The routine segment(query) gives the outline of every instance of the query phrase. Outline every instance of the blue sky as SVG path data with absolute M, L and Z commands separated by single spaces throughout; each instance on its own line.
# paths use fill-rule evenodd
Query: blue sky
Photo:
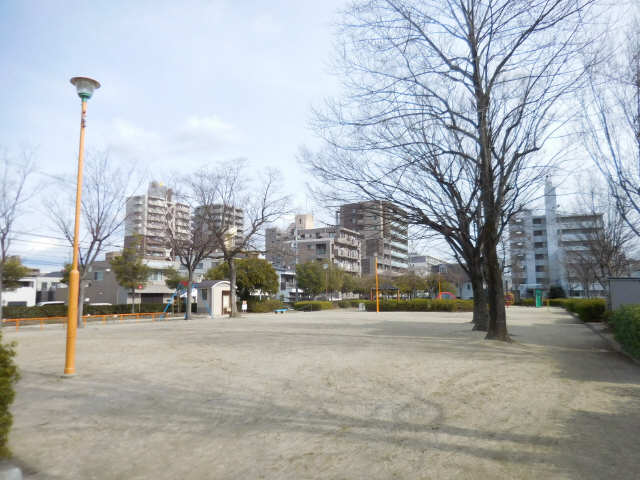
M 76 164 L 80 104 L 69 78 L 87 74 L 103 83 L 88 105 L 87 149 L 108 149 L 116 160 L 133 163 L 163 182 L 176 170 L 188 171 L 201 165 L 235 157 L 247 157 L 254 167 L 272 166 L 281 169 L 284 187 L 293 193 L 298 211 L 311 210 L 295 157 L 300 144 L 313 145 L 316 140 L 308 127 L 311 106 L 338 92 L 338 83 L 328 70 L 333 41 L 332 23 L 344 0 L 244 2 L 191 0 L 183 2 L 145 1 L 132 2 L 0 1 L 0 106 L 0 146 L 16 154 L 23 148 L 33 149 L 40 172 L 72 175 Z M 31 259 L 65 262 L 69 254 L 52 239 L 49 246 L 43 237 L 28 243 L 29 236 L 15 242 L 15 252 Z M 37 206 L 19 229 L 33 233 L 59 235 Z M 56 194 L 45 189 L 43 195 Z

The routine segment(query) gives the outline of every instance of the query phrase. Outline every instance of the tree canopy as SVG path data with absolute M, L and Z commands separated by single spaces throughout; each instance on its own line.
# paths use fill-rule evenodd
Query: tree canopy
M 248 300 L 252 293 L 257 290 L 267 294 L 275 294 L 278 290 L 278 276 L 270 262 L 264 259 L 256 258 L 234 259 L 236 271 L 236 287 L 240 298 L 244 300 Z M 229 267 L 228 263 L 224 262 L 209 270 L 205 275 L 205 279 L 214 280 L 229 279 Z
M 173 290 L 177 289 L 179 284 L 188 280 L 187 276 L 181 275 L 179 271 L 174 268 L 169 268 L 164 271 L 165 283 L 167 287 Z
M 136 255 L 136 250 L 132 248 L 124 248 L 122 254 L 112 259 L 110 262 L 118 284 L 127 289 L 133 291 L 141 285 L 145 285 L 151 273 L 151 268 L 143 263 L 142 259 Z
M 12 290 L 20 286 L 19 280 L 28 275 L 29 269 L 23 266 L 18 258 L 14 257 L 9 257 L 4 263 L 2 270 L 2 288 L 5 290 Z

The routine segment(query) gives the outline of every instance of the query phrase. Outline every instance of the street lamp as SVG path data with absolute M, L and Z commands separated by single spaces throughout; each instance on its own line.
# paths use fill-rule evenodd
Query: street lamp
M 77 328 L 78 296 L 79 288 L 78 251 L 79 231 L 81 208 L 82 178 L 87 101 L 96 89 L 100 88 L 100 83 L 90 78 L 84 77 L 73 77 L 70 81 L 76 88 L 78 95 L 81 99 L 81 123 L 78 162 L 74 233 L 73 248 L 73 259 L 69 279 L 68 317 L 67 322 L 67 339 L 64 375 L 75 375 L 75 347 Z

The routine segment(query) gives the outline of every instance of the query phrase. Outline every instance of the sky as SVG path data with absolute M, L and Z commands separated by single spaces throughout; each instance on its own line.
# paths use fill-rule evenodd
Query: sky
M 107 151 L 119 162 L 130 163 L 151 178 L 169 183 L 172 174 L 239 157 L 247 158 L 256 172 L 268 166 L 280 169 L 283 189 L 292 194 L 296 211 L 317 210 L 306 196 L 305 173 L 298 165 L 295 157 L 301 145 L 313 146 L 317 140 L 308 126 L 312 107 L 340 91 L 338 80 L 330 74 L 329 66 L 334 45 L 333 23 L 344 0 L 302 1 L 233 1 L 215 0 L 110 2 L 48 1 L 0 1 L 0 57 L 4 66 L 0 71 L 0 147 L 14 156 L 25 150 L 33 151 L 39 178 L 37 198 L 20 224 L 12 254 L 21 254 L 26 264 L 51 271 L 69 259 L 69 251 L 42 207 L 47 199 L 61 194 L 49 175 L 74 175 L 77 161 L 80 101 L 68 79 L 74 76 L 90 76 L 103 84 L 88 104 L 86 151 Z
M 90 76 L 103 84 L 88 104 L 86 151 L 108 151 L 113 160 L 131 166 L 147 180 L 171 183 L 176 172 L 187 173 L 228 159 L 248 158 L 253 176 L 266 167 L 276 167 L 281 173 L 281 189 L 292 196 L 294 212 L 312 212 L 319 219 L 332 219 L 332 213 L 313 203 L 307 194 L 308 175 L 297 163 L 298 148 L 320 145 L 309 126 L 312 107 L 322 105 L 325 98 L 340 95 L 339 79 L 331 73 L 330 63 L 334 52 L 334 24 L 347 0 L 305 0 L 241 1 L 213 0 L 101 2 L 62 0 L 0 0 L 0 150 L 15 158 L 23 151 L 32 151 L 38 169 L 36 191 L 24 216 L 20 220 L 11 253 L 21 256 L 25 264 L 51 272 L 70 260 L 71 250 L 45 211 L 46 202 L 73 191 L 78 145 L 80 101 L 68 79 L 74 76 Z M 557 175 L 559 202 L 568 210 L 575 204 L 572 166 Z M 450 254 L 442 242 L 418 245 L 419 252 L 445 259 Z M 62 186 L 51 177 L 62 175 L 71 179 Z M 114 248 L 122 243 L 122 237 L 113 240 Z

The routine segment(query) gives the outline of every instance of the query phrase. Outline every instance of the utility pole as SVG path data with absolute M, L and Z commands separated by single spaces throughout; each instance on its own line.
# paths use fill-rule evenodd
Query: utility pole
M 379 293 L 378 272 L 378 260 L 377 253 L 374 257 L 375 263 L 375 271 L 376 291 L 376 312 L 379 313 Z

